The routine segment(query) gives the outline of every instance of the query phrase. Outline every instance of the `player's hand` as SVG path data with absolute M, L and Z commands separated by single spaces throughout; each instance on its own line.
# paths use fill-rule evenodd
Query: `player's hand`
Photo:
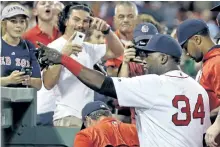
M 73 44 L 73 42 L 72 42 L 74 39 L 76 35 L 76 32 L 74 32 L 72 36 L 68 39 L 67 43 L 66 43 L 61 51 L 61 53 L 69 56 L 72 54 L 78 55 L 77 54 L 82 51 L 82 46 L 76 45 L 78 44 Z
M 39 42 L 36 43 L 40 46 L 39 47 L 40 55 L 39 59 L 40 57 L 39 61 L 42 62 L 44 62 L 48 64 L 61 64 L 61 61 L 62 53 L 61 53 L 58 51 L 54 49 L 50 48 Z
M 22 82 L 24 79 L 22 75 L 26 73 L 22 72 L 19 72 L 18 70 L 13 71 L 10 75 L 9 77 L 8 75 L 9 81 L 9 83 L 12 84 L 18 84 L 22 83 Z
M 123 61 L 124 63 L 128 63 L 135 58 L 136 51 L 134 47 L 133 49 L 134 44 L 131 42 L 125 42 L 127 43 L 123 42 L 124 48 L 125 46 L 124 50 L 124 54 Z
M 92 21 L 91 26 L 92 29 L 96 29 L 98 31 L 104 31 L 108 30 L 110 26 L 106 23 L 107 22 L 99 18 L 95 17 L 93 17 L 89 16 L 89 17 Z
M 217 147 L 218 144 L 217 144 L 215 140 L 220 133 L 220 126 L 216 123 L 215 123 L 211 126 L 210 126 L 206 132 L 205 139 L 207 146 L 212 147 Z

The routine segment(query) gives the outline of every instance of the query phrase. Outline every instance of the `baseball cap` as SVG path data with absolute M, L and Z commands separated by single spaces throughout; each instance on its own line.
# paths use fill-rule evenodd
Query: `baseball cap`
M 157 29 L 153 24 L 144 22 L 145 23 L 142 23 L 138 24 L 134 30 L 133 35 L 133 39 L 135 43 L 142 40 L 146 39 L 150 39 L 153 35 L 158 34 L 158 30 Z
M 182 54 L 182 49 L 181 47 L 176 40 L 171 37 L 172 36 L 161 34 L 157 34 L 153 36 L 149 41 L 146 47 L 145 46 L 145 51 L 154 52 L 158 52 L 162 53 L 175 57 L 180 58 Z
M 9 4 L 11 5 L 7 5 L 2 11 L 1 21 L 2 20 L 3 20 L 7 18 L 10 18 L 17 15 L 24 15 L 28 17 L 29 17 L 29 15 L 28 10 L 24 7 L 18 4 Z
M 189 19 L 187 20 L 186 20 L 178 26 L 177 31 L 177 37 L 178 41 L 181 46 L 191 37 L 201 31 L 205 29 L 208 29 L 208 27 L 206 23 L 202 20 L 198 19 Z
M 216 6 L 215 6 L 210 10 L 212 11 L 220 11 L 220 4 Z
M 93 101 L 95 102 L 91 102 L 85 105 L 85 106 L 82 110 L 82 118 L 85 119 L 85 117 L 89 115 L 91 113 L 98 110 L 110 110 L 106 104 L 104 102 L 100 101 Z

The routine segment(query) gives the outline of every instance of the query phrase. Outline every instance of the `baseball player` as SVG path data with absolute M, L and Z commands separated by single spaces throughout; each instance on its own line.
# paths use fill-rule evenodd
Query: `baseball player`
M 202 62 L 202 67 L 201 72 L 197 75 L 197 79 L 198 79 L 200 84 L 205 88 L 209 96 L 210 102 L 210 108 L 212 117 L 217 115 L 220 108 L 220 78 L 219 74 L 220 70 L 220 49 L 220 45 L 216 45 L 209 35 L 209 30 L 207 25 L 203 20 L 197 19 L 189 19 L 187 20 L 186 20 L 178 26 L 177 31 L 177 35 L 178 41 L 179 43 L 190 57 L 197 62 Z
M 210 115 L 208 95 L 203 87 L 193 79 L 181 71 L 179 67 L 179 63 L 182 52 L 180 45 L 171 37 L 167 35 L 158 34 L 153 36 L 147 44 L 135 44 L 136 57 L 146 61 L 148 66 L 148 74 L 131 78 L 113 78 L 107 77 L 91 69 L 87 68 L 76 61 L 60 53 L 41 44 L 41 49 L 43 52 L 41 60 L 63 65 L 75 75 L 79 80 L 92 89 L 102 94 L 117 98 L 120 106 L 131 107 L 135 107 L 136 119 L 136 123 L 140 145 L 142 147 L 202 147 L 203 134 L 210 125 Z

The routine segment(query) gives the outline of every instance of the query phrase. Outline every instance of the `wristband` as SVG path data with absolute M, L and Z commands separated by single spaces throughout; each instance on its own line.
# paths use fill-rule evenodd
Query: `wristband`
M 76 76 L 79 76 L 80 73 L 83 68 L 83 65 L 82 65 L 75 60 L 68 56 L 64 55 L 62 55 L 61 60 L 61 64 L 67 68 L 68 70 Z
M 108 35 L 111 29 L 110 25 L 107 30 L 101 32 L 105 35 Z

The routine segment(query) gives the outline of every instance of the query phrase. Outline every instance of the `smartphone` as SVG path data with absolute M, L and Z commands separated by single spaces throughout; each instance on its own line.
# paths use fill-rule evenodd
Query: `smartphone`
M 76 34 L 75 38 L 73 39 L 72 43 L 75 44 L 82 46 L 83 43 L 85 38 L 85 34 L 77 31 Z
M 23 75 L 27 75 L 31 76 L 32 74 L 32 67 L 22 67 L 21 72 L 25 72 L 25 74 Z

